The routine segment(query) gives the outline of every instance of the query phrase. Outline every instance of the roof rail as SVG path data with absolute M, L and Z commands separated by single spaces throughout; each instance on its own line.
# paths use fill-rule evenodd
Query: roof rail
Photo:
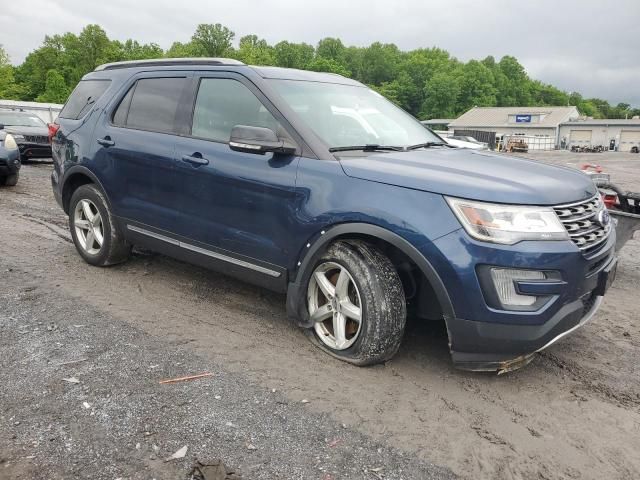
M 96 67 L 94 71 L 112 70 L 117 69 L 151 66 L 173 66 L 196 65 L 246 65 L 242 62 L 234 59 L 226 58 L 213 58 L 205 57 L 199 58 L 179 58 L 157 59 L 137 60 L 116 62 L 104 64 Z

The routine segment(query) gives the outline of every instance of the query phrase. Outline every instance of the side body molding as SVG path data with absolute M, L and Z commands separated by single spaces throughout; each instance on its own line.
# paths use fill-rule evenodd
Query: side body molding
M 287 291 L 287 316 L 301 327 L 311 327 L 305 301 L 306 292 L 305 288 L 318 257 L 323 253 L 333 240 L 351 235 L 367 235 L 379 238 L 393 245 L 409 257 L 418 267 L 430 282 L 441 305 L 445 321 L 455 318 L 453 306 L 443 283 L 435 269 L 413 245 L 400 236 L 386 229 L 375 225 L 363 223 L 344 223 L 323 230 L 309 246 L 300 260 L 297 272 L 292 272 Z

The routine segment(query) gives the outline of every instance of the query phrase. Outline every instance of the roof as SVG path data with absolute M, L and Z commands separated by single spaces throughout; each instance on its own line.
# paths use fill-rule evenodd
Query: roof
M 435 119 L 424 120 L 420 122 L 425 125 L 447 125 L 453 122 L 455 120 L 453 119 L 439 119 L 437 118 Z
M 450 123 L 448 127 L 478 127 L 543 128 L 556 128 L 559 124 L 579 117 L 578 109 L 574 106 L 546 106 L 544 107 L 475 107 L 468 111 L 458 118 Z M 546 114 L 539 122 L 528 122 L 518 123 L 513 121 L 509 122 L 509 116 L 523 115 L 521 116 Z
M 212 65 L 216 66 L 223 65 L 245 65 L 244 63 L 234 59 L 226 58 L 194 57 L 196 58 L 177 58 L 155 59 L 137 60 L 116 62 L 104 64 L 96 67 L 94 71 L 98 71 L 149 66 L 167 66 L 190 65 Z
M 274 79 L 295 80 L 315 82 L 334 83 L 357 86 L 365 86 L 361 83 L 338 74 L 295 69 L 279 67 L 254 66 L 250 67 L 262 77 L 268 79 Z
M 636 126 L 640 127 L 640 119 L 588 119 L 586 120 L 580 120 L 565 122 L 561 125 L 566 126 L 617 126 Z

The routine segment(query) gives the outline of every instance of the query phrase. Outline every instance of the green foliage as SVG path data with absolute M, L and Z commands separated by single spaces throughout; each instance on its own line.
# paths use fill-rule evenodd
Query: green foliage
M 196 55 L 194 56 L 219 57 L 223 56 L 232 48 L 232 41 L 236 34 L 226 27 L 218 23 L 219 24 L 199 24 L 194 34 L 191 39 Z
M 0 43 L 0 98 L 11 99 L 18 99 L 25 93 L 20 90 L 20 86 L 16 83 L 14 75 L 14 68 L 10 63 L 10 58 Z
M 241 38 L 239 42 L 239 48 L 234 53 L 234 58 L 251 65 L 275 65 L 275 57 L 274 48 L 268 45 L 265 39 L 260 39 L 255 35 L 248 35 Z
M 36 98 L 36 101 L 48 103 L 64 103 L 70 92 L 63 76 L 56 70 L 52 69 L 47 72 L 46 76 L 45 91 Z
M 132 38 L 124 41 L 111 40 L 99 25 L 88 25 L 77 35 L 70 33 L 45 37 L 42 45 L 30 53 L 19 67 L 12 66 L 6 53 L 0 45 L 0 98 L 63 102 L 81 78 L 101 63 L 125 60 L 168 57 L 228 56 L 252 65 L 271 65 L 335 73 L 353 78 L 368 85 L 414 115 L 424 118 L 454 118 L 474 106 L 513 106 L 576 105 L 582 114 L 597 118 L 624 118 L 640 114 L 640 110 L 623 103 L 614 106 L 599 98 L 584 99 L 579 93 L 566 93 L 555 87 L 530 78 L 516 58 L 507 55 L 498 60 L 491 56 L 479 61 L 460 62 L 444 50 L 437 48 L 421 48 L 406 52 L 400 51 L 396 45 L 377 42 L 365 47 L 345 46 L 339 38 L 320 39 L 316 47 L 307 44 L 282 41 L 273 45 L 255 35 L 247 35 L 240 38 L 237 48 L 233 48 L 234 32 L 220 24 L 199 24 L 189 42 L 174 42 L 166 52 L 156 44 L 141 44 Z

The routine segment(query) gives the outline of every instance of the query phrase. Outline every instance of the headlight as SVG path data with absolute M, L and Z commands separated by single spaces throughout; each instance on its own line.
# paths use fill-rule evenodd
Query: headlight
M 4 140 L 4 147 L 10 150 L 13 150 L 18 148 L 18 146 L 13 136 L 7 133 Z
M 564 240 L 569 238 L 566 230 L 552 208 L 493 204 L 454 198 L 445 198 L 465 229 L 472 237 L 484 241 L 505 244 L 513 244 L 525 240 Z

